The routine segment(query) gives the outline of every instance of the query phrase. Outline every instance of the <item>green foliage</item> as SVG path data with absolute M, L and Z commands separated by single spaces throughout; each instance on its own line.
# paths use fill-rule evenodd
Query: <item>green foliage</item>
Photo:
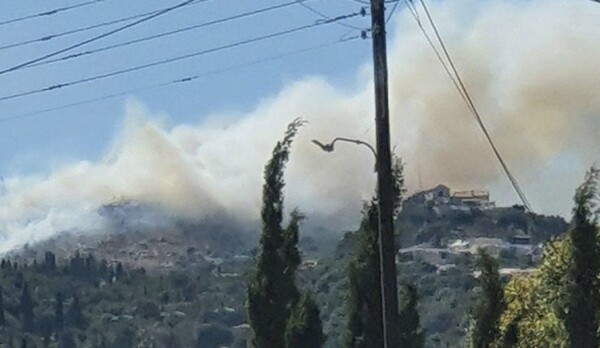
M 221 325 L 207 324 L 201 326 L 198 331 L 196 344 L 196 348 L 216 348 L 230 345 L 233 342 L 234 338 L 231 332 L 226 328 Z
M 348 318 L 347 331 L 345 335 L 345 346 L 355 348 L 382 347 L 382 312 L 378 234 L 378 210 L 376 197 L 370 203 L 365 205 L 363 212 L 363 217 L 358 234 L 358 243 L 356 247 L 355 256 L 350 262 L 348 268 Z M 396 158 L 393 168 L 395 197 L 394 202 L 396 209 L 400 207 L 404 190 L 403 163 Z
M 477 267 L 481 274 L 477 280 L 480 292 L 479 297 L 474 307 L 471 312 L 471 323 L 468 338 L 468 346 L 474 348 L 489 348 L 499 335 L 499 321 L 505 306 L 502 283 L 498 271 L 499 267 L 498 262 L 484 251 L 480 249 L 477 262 Z
M 596 202 L 598 195 L 598 179 L 600 175 L 600 170 L 593 168 L 587 173 L 585 183 L 578 188 L 575 197 L 575 207 L 573 211 L 573 227 L 569 233 L 572 250 L 572 263 L 568 270 L 567 285 L 566 312 L 564 316 L 564 321 L 568 334 L 570 345 L 574 347 L 598 347 L 599 338 L 597 333 L 599 321 L 598 316 L 600 301 L 600 284 L 598 280 L 598 275 L 600 268 L 600 254 L 598 248 Z
M 65 319 L 67 326 L 79 329 L 81 330 L 85 328 L 85 324 L 86 322 L 82 312 L 81 305 L 78 297 L 76 293 L 73 297 L 71 304 L 67 311 Z
M 325 341 L 319 310 L 312 299 L 310 293 L 305 293 L 294 307 L 288 321 L 285 336 L 285 348 L 318 348 L 322 347 Z
M 63 298 L 61 292 L 58 292 L 55 299 L 54 318 L 55 329 L 57 333 L 59 333 L 63 330 L 64 326 L 64 316 L 63 307 L 64 303 L 63 302 Z
M 22 290 L 20 302 L 20 314 L 21 324 L 23 331 L 27 332 L 31 332 L 33 329 L 34 314 L 33 309 L 33 302 L 30 295 L 29 290 L 28 284 L 24 283 Z
M 0 287 L 0 327 L 4 326 L 5 324 L 4 302 L 4 297 L 2 287 Z
M 413 285 L 403 284 L 400 300 L 400 326 L 399 331 L 400 347 L 405 347 L 420 348 L 424 347 L 425 335 L 420 326 L 420 317 L 417 309 L 418 299 L 417 289 Z
M 283 189 L 285 185 L 284 178 L 284 173 L 293 140 L 304 121 L 297 119 L 289 125 L 283 139 L 277 143 L 271 157 L 264 170 L 263 201 L 261 213 L 262 223 L 262 232 L 260 240 L 260 250 L 256 272 L 248 287 L 248 317 L 255 334 L 254 341 L 254 347 L 265 347 L 282 348 L 284 344 L 284 335 L 287 321 L 291 311 L 299 296 L 295 283 L 295 272 L 300 262 L 300 257 L 297 249 L 298 235 L 298 224 L 302 219 L 302 215 L 296 212 L 292 214 L 290 224 L 286 229 L 282 228 L 284 198 Z

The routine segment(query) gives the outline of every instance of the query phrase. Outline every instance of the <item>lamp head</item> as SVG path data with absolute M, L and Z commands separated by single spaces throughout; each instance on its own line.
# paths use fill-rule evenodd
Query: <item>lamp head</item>
M 334 150 L 334 145 L 333 143 L 329 144 L 324 144 L 320 142 L 317 140 L 312 140 L 312 144 L 313 143 L 321 148 L 323 151 L 328 152 L 333 152 Z

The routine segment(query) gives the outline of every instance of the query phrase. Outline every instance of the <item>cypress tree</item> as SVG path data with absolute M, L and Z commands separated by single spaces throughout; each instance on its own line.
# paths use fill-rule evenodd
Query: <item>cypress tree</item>
M 309 293 L 305 293 L 294 307 L 287 324 L 285 339 L 285 348 L 321 348 L 326 340 L 322 330 L 322 324 L 318 307 L 316 306 Z
M 73 327 L 81 329 L 85 329 L 85 319 L 83 315 L 79 299 L 76 293 L 73 297 L 73 301 L 67 311 L 66 316 L 66 323 L 69 327 Z
M 349 348 L 378 348 L 383 347 L 382 316 L 382 311 L 378 233 L 379 228 L 377 199 L 373 198 L 363 209 L 363 216 L 358 233 L 358 242 L 354 258 L 348 264 L 348 276 L 349 290 L 347 303 L 348 309 L 348 321 L 345 339 L 345 346 Z M 396 211 L 400 207 L 404 191 L 403 163 L 396 157 L 393 168 L 395 201 Z
M 57 346 L 57 348 L 76 348 L 76 344 L 75 340 L 71 331 L 67 330 L 60 334 Z
M 380 275 L 377 231 L 378 223 L 377 206 L 372 203 L 365 207 L 360 228 L 358 232 L 360 238 L 355 258 L 351 261 L 348 269 L 349 285 L 349 295 L 348 302 L 349 317 L 347 335 L 345 339 L 345 345 L 349 348 L 376 348 L 383 347 L 382 319 Z
M 58 335 L 63 330 L 64 326 L 63 298 L 61 292 L 58 292 L 56 296 L 55 311 L 55 317 L 54 315 L 55 323 L 55 331 Z
M 3 300 L 3 292 L 1 286 L 0 288 L 0 327 L 4 326 L 5 324 L 4 303 Z
M 417 309 L 418 297 L 417 290 L 413 285 L 405 284 L 400 298 L 401 301 L 400 306 L 400 316 L 402 319 L 399 324 L 400 347 L 420 348 L 424 347 L 424 339 L 425 337 L 420 325 L 420 318 Z
M 257 270 L 249 284 L 247 292 L 248 300 L 248 314 L 250 323 L 255 333 L 254 342 L 254 347 L 265 347 L 280 348 L 284 347 L 284 337 L 286 326 L 291 310 L 298 298 L 298 291 L 294 283 L 294 273 L 299 262 L 299 256 L 296 249 L 298 224 L 301 219 L 301 215 L 293 213 L 290 226 L 284 230 L 282 226 L 284 198 L 283 194 L 284 182 L 284 170 L 289 157 L 291 145 L 300 127 L 305 123 L 301 120 L 297 119 L 289 125 L 283 139 L 277 143 L 272 153 L 272 157 L 267 164 L 264 171 L 263 200 L 261 212 L 262 230 L 260 241 L 260 252 L 258 257 Z
M 33 329 L 34 316 L 33 309 L 33 302 L 30 295 L 28 288 L 28 284 L 25 282 L 23 287 L 21 296 L 20 301 L 20 309 L 21 329 L 25 332 L 31 332 Z
M 468 336 L 468 347 L 475 348 L 489 348 L 499 334 L 498 326 L 500 317 L 505 307 L 503 288 L 498 271 L 499 268 L 498 261 L 480 249 L 477 261 L 477 268 L 481 273 L 477 280 L 480 292 L 479 297 L 475 305 L 471 311 L 471 325 Z
M 600 175 L 600 169 L 592 168 L 586 175 L 585 182 L 576 190 L 572 226 L 569 235 L 571 242 L 572 261 L 568 273 L 566 301 L 567 308 L 564 318 L 564 323 L 568 333 L 568 341 L 572 347 L 587 347 L 594 348 L 599 346 L 598 327 L 598 311 L 600 300 L 598 276 L 600 265 L 597 234 L 598 230 L 596 205 L 598 197 L 598 179 Z

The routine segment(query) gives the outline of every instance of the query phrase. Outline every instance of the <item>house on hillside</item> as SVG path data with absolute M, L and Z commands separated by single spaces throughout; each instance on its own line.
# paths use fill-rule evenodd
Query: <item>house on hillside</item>
M 441 184 L 433 188 L 419 192 L 413 195 L 410 199 L 418 203 L 422 204 L 427 203 L 448 204 L 450 201 L 450 188 Z
M 459 206 L 464 206 L 485 209 L 495 208 L 495 203 L 490 201 L 490 196 L 489 191 L 485 190 L 468 190 L 466 191 L 458 191 L 453 194 L 452 195 L 450 200 L 452 205 Z

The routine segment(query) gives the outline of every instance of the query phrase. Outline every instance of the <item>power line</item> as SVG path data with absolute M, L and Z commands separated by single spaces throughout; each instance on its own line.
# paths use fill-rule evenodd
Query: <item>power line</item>
M 43 17 L 51 16 L 56 14 L 78 8 L 80 8 L 102 2 L 106 0 L 92 0 L 81 3 L 55 9 L 39 13 L 2 21 L 0 22 L 0 26 L 19 22 L 36 18 Z
M 298 3 L 303 3 L 297 1 L 308 1 L 306 0 L 295 0 L 285 3 L 267 7 L 215 20 L 170 31 L 156 34 L 144 37 L 94 49 L 71 54 L 66 56 L 56 58 L 36 63 L 23 68 L 24 69 L 30 68 L 38 66 L 52 64 L 58 62 L 65 61 L 97 53 L 131 45 L 164 37 L 184 32 L 207 27 L 218 24 L 220 24 L 239 19 L 265 13 L 294 5 Z
M 351 37 L 340 39 L 332 42 L 313 46 L 253 61 L 242 64 L 235 65 L 220 69 L 218 69 L 165 82 L 127 90 L 77 102 L 62 105 L 13 116 L 4 118 L 0 118 L 0 123 L 31 117 L 55 111 L 58 111 L 97 102 L 116 98 L 144 91 L 164 88 L 170 86 L 192 82 L 201 78 L 228 72 L 251 66 L 257 65 L 268 62 L 280 60 L 292 56 L 298 55 L 304 53 L 323 49 L 359 39 L 359 35 Z
M 53 34 L 47 35 L 33 39 L 28 40 L 4 45 L 5 46 L 0 46 L 0 50 L 4 50 L 36 43 L 49 41 L 58 38 L 103 27 L 129 21 L 131 20 L 156 14 L 162 10 L 154 10 L 126 17 L 116 19 L 70 30 Z M 197 0 L 189 4 L 190 5 L 198 4 L 203 1 Z
M 331 18 L 323 13 L 310 6 L 306 4 L 301 0 L 296 0 L 295 2 L 310 11 L 326 20 L 330 20 Z M 364 29 L 359 27 L 348 24 L 340 21 L 341 22 L 337 22 L 338 25 L 357 30 L 361 31 Z
M 386 24 L 390 21 L 394 14 L 400 2 L 399 0 L 397 1 L 396 1 L 386 20 Z
M 482 118 L 473 101 L 453 61 L 434 21 L 426 5 L 424 0 L 420 0 L 428 20 L 431 25 L 438 40 L 460 87 L 463 92 L 468 104 L 469 109 L 473 114 L 479 126 L 492 149 L 495 156 L 500 164 L 511 184 L 525 207 L 529 211 L 533 211 L 529 202 L 524 192 L 511 172 L 500 153 L 484 123 Z
M 0 101 L 3 101 L 60 89 L 120 75 L 153 67 L 179 61 L 212 53 L 270 39 L 314 28 L 323 25 L 329 24 L 341 20 L 361 15 L 361 13 L 351 13 L 353 14 L 339 16 L 326 21 L 321 21 L 306 25 L 245 40 L 217 47 L 162 60 L 132 67 L 103 74 L 63 83 L 58 84 L 35 90 L 28 91 L 0 97 Z
M 455 87 L 461 98 L 466 104 L 470 111 L 472 111 L 467 99 L 453 74 L 438 49 L 425 29 L 419 17 L 417 8 L 414 7 L 412 0 L 405 0 L 407 6 L 411 14 L 428 43 L 434 52 L 438 60 L 441 64 L 448 77 L 449 77 Z
M 168 13 L 172 11 L 188 5 L 197 0 L 187 0 L 177 5 L 166 8 L 154 14 L 141 19 L 118 28 L 99 35 L 75 44 L 42 56 L 17 65 L 7 69 L 0 71 L 0 75 L 20 69 L 24 67 L 47 59 L 61 54 L 71 50 L 101 39 L 122 31 L 160 16 Z M 202 0 L 207 1 L 209 0 Z

